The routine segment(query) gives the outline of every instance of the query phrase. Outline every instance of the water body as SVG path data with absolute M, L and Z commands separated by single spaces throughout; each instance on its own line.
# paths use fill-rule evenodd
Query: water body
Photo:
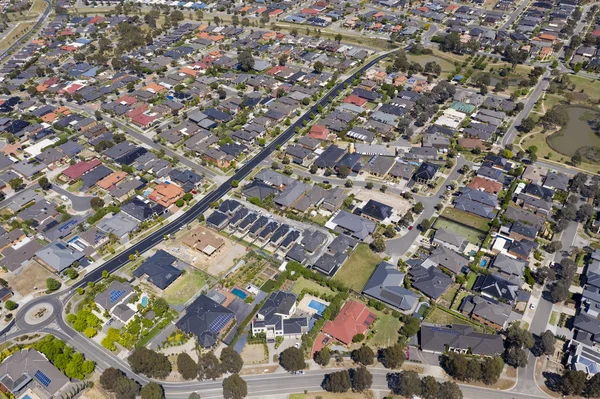
M 569 156 L 573 156 L 577 151 L 591 148 L 600 151 L 600 138 L 590 125 L 590 121 L 600 117 L 600 112 L 590 108 L 578 106 L 573 106 L 565 108 L 570 118 L 567 125 L 557 132 L 548 137 L 547 141 L 551 148 L 560 153 Z

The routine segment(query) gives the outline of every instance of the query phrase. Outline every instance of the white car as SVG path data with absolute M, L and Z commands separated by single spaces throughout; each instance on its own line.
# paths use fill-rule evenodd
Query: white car
M 533 304 L 530 304 L 530 309 L 535 309 L 535 304 L 531 303 Z

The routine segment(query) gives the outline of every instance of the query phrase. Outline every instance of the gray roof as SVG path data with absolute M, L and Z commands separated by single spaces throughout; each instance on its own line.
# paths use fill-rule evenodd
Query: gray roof
M 466 242 L 466 239 L 457 233 L 451 232 L 443 228 L 438 228 L 435 233 L 434 240 L 439 241 L 443 243 L 447 243 L 458 248 L 462 248 L 464 243 Z
M 498 200 L 497 196 L 488 193 L 484 191 L 477 190 L 467 187 L 463 187 L 460 191 L 460 198 L 466 198 L 472 201 L 474 201 L 490 207 L 498 207 Z
M 291 184 L 291 183 L 295 181 L 294 179 L 272 170 L 267 168 L 263 169 L 255 175 L 254 179 L 261 181 L 269 185 L 274 186 L 287 186 Z
M 124 213 L 120 213 L 110 218 L 105 218 L 100 221 L 97 225 L 98 228 L 108 234 L 113 233 L 118 237 L 122 237 L 136 229 L 140 222 Z
M 328 276 L 333 276 L 341 266 L 345 262 L 348 257 L 348 255 L 342 252 L 333 254 L 329 253 L 325 253 L 316 260 L 313 266 L 315 269 Z
M 474 201 L 462 196 L 455 200 L 454 205 L 456 209 L 489 219 L 495 218 L 496 212 L 493 207 L 487 206 L 479 202 Z
M 423 262 L 422 267 L 429 268 L 433 266 L 441 266 L 456 274 L 460 273 L 468 266 L 469 260 L 466 258 L 451 250 L 444 247 L 438 247 L 432 251 L 430 256 Z
M 419 297 L 413 292 L 404 287 L 404 282 L 405 274 L 401 272 L 393 265 L 387 262 L 382 262 L 376 268 L 367 283 L 363 289 L 363 294 L 374 298 L 403 311 L 413 310 L 419 301 Z
M 340 210 L 333 219 L 332 222 L 343 229 L 349 231 L 351 235 L 361 240 L 365 239 L 365 238 L 375 230 L 376 223 L 356 215 L 350 213 L 344 210 Z
M 410 269 L 409 273 L 412 279 L 412 286 L 431 298 L 436 299 L 441 296 L 452 282 L 452 278 L 439 269 L 435 267 L 426 268 L 421 266 L 414 266 Z
M 199 345 L 205 348 L 214 346 L 217 342 L 220 333 L 230 321 L 235 318 L 234 313 L 211 299 L 205 295 L 200 295 L 187 309 L 185 314 L 176 324 L 177 327 L 188 334 L 193 334 L 197 337 Z
M 566 175 L 561 173 L 552 172 L 548 172 L 544 181 L 544 186 L 565 191 L 567 191 L 570 178 Z
M 109 311 L 114 308 L 118 304 L 123 302 L 130 294 L 134 292 L 133 288 L 130 283 L 117 281 L 115 280 L 103 291 L 97 294 L 95 298 L 95 303 L 105 310 Z
M 283 207 L 287 207 L 291 206 L 302 196 L 310 189 L 308 185 L 296 180 L 294 180 L 275 200 L 276 204 Z
M 143 263 L 133 272 L 134 276 L 139 277 L 147 275 L 147 280 L 149 281 L 157 287 L 164 290 L 182 274 L 181 270 L 173 265 L 178 261 L 176 257 L 163 250 L 159 250 L 152 256 Z
M 15 353 L 4 360 L 0 366 L 0 383 L 14 393 L 20 390 L 35 379 L 43 389 L 52 396 L 54 395 L 69 383 L 69 379 L 39 352 L 34 349 L 26 349 Z
M 289 318 L 296 302 L 297 296 L 292 293 L 281 291 L 275 291 L 270 294 L 263 304 L 257 314 L 257 318 L 253 322 L 253 327 L 258 327 L 273 326 L 278 330 L 284 330 L 284 333 L 293 333 L 294 325 L 302 325 L 306 326 L 306 320 L 304 323 L 300 322 L 299 324 L 295 322 L 290 324 L 290 330 L 286 331 L 285 320 Z
M 470 350 L 473 354 L 478 355 L 492 356 L 501 353 L 504 349 L 501 335 L 487 334 L 473 332 L 472 327 L 464 325 L 454 324 L 450 327 L 440 327 L 428 325 L 422 325 L 420 332 L 420 345 L 422 350 L 438 352 L 445 352 L 447 347 L 465 350 Z
M 470 315 L 476 315 L 484 319 L 499 325 L 503 328 L 511 313 L 511 306 L 507 304 L 498 302 L 493 300 L 477 296 L 470 295 L 464 298 L 459 308 L 460 312 L 465 312 Z
M 303 237 L 301 241 L 302 246 L 308 251 L 312 253 L 327 240 L 327 236 L 323 232 L 316 230 L 312 231 L 308 230 L 305 230 Z
M 318 206 L 324 199 L 328 192 L 319 185 L 313 185 L 308 192 L 297 201 L 293 206 L 293 208 L 301 212 L 305 212 L 309 208 L 312 206 Z
M 492 274 L 478 276 L 472 288 L 474 291 L 478 291 L 487 296 L 502 299 L 512 303 L 517 297 L 517 292 L 519 288 L 516 284 L 510 282 L 502 278 Z
M 18 269 L 31 259 L 35 254 L 38 251 L 43 247 L 39 242 L 35 240 L 31 240 L 26 244 L 20 246 L 16 249 L 12 247 L 8 247 L 1 252 L 3 256 L 0 260 L 0 266 L 5 267 L 12 272 Z
M 520 260 L 514 259 L 502 253 L 499 253 L 494 260 L 492 266 L 502 272 L 509 275 L 522 276 L 524 272 L 526 266 L 526 262 Z
M 69 247 L 62 241 L 55 241 L 50 244 L 35 254 L 39 259 L 59 272 L 60 272 L 72 265 L 74 262 L 78 261 L 84 257 L 83 253 L 73 248 Z

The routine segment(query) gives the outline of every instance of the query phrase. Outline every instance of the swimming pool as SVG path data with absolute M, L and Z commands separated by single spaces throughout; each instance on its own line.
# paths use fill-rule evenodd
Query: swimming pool
M 321 315 L 324 310 L 325 310 L 327 306 L 324 304 L 315 300 L 311 300 L 308 305 L 309 308 L 316 310 L 316 313 L 320 315 Z
M 247 294 L 243 291 L 237 288 L 233 288 L 231 292 L 235 295 L 244 300 L 247 298 Z
M 141 299 L 141 304 L 144 308 L 145 307 L 148 305 L 148 298 L 147 296 L 143 296 Z
M 486 259 L 482 259 L 480 263 L 481 268 L 482 267 L 485 267 L 487 263 L 487 260 Z

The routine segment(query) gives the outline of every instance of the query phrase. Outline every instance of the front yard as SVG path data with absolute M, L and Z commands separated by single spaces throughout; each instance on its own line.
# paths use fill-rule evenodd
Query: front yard
M 378 347 L 387 347 L 395 344 L 398 340 L 398 332 L 402 324 L 399 319 L 389 314 L 378 317 L 372 329 L 374 335 L 370 338 L 368 342 L 371 346 Z
M 334 277 L 334 279 L 344 283 L 349 288 L 357 292 L 361 292 L 375 268 L 383 259 L 373 252 L 367 244 L 359 244 L 355 250 Z

